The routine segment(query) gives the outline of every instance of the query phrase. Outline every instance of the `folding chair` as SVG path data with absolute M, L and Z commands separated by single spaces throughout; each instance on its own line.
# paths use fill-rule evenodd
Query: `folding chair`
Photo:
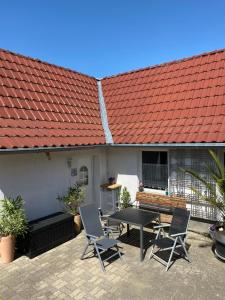
M 112 220 L 108 219 L 109 215 L 104 215 L 101 208 L 99 208 L 99 213 L 100 219 L 104 227 L 105 229 L 105 227 L 111 230 L 112 233 L 116 233 L 120 235 L 119 236 L 122 234 L 123 230 L 126 227 L 120 221 Z
M 90 204 L 80 207 L 79 209 L 87 240 L 87 244 L 80 259 L 83 259 L 89 246 L 93 246 L 93 250 L 97 253 L 102 270 L 105 271 L 104 261 L 107 261 L 113 257 L 117 255 L 121 258 L 121 254 L 118 247 L 118 240 L 108 238 L 109 232 L 112 230 L 108 227 L 103 228 L 100 221 L 98 208 L 94 204 Z M 114 248 L 116 249 L 116 253 L 115 253 L 108 257 L 104 259 L 100 256 L 108 250 Z
M 188 224 L 190 219 L 190 211 L 182 208 L 175 208 L 174 211 L 172 220 L 171 225 L 160 225 L 154 226 L 155 230 L 157 227 L 159 230 L 157 234 L 156 239 L 152 241 L 153 245 L 148 259 L 154 258 L 166 266 L 166 272 L 172 264 L 171 261 L 174 253 L 182 255 L 175 250 L 181 248 L 183 249 L 185 254 L 184 258 L 190 261 L 186 248 L 185 244 L 185 240 L 187 233 Z M 169 251 L 170 249 L 170 253 L 168 262 L 156 255 L 163 251 Z M 169 227 L 168 236 L 165 236 L 164 228 Z M 155 246 L 157 246 L 157 250 L 158 251 L 154 252 Z M 163 236 L 162 234 L 163 231 Z

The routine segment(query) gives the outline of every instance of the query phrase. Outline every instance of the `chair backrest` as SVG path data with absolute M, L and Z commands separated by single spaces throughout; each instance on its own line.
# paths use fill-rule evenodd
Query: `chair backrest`
M 81 206 L 79 209 L 79 210 L 84 228 L 87 236 L 89 235 L 93 235 L 99 237 L 104 235 L 101 223 L 100 221 L 98 208 L 93 204 L 87 204 L 89 205 Z
M 181 233 L 183 233 L 187 231 L 188 224 L 190 219 L 190 211 L 186 210 L 188 209 L 180 208 L 175 208 L 173 214 L 173 216 L 169 232 L 169 235 Z

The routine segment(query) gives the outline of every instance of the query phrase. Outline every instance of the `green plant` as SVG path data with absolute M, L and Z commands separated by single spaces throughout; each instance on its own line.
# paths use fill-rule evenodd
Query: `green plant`
M 25 234 L 27 230 L 28 226 L 28 225 L 24 209 L 24 202 L 21 196 L 18 196 L 14 199 L 5 197 L 3 200 L 0 200 L 0 235 L 5 236 L 11 235 L 16 236 Z
M 213 184 L 209 182 L 199 174 L 193 170 L 181 169 L 186 173 L 187 173 L 195 178 L 201 182 L 206 189 L 206 193 L 204 194 L 203 194 L 194 187 L 191 187 L 191 190 L 201 199 L 207 202 L 218 209 L 223 217 L 223 223 L 225 220 L 225 170 L 224 166 L 214 151 L 210 150 L 209 149 L 209 153 L 214 163 L 215 167 L 215 168 L 212 167 L 207 164 L 206 165 L 207 168 L 210 176 L 215 184 Z
M 120 195 L 120 207 L 122 208 L 126 208 L 132 205 L 131 202 L 131 197 L 129 192 L 126 187 L 124 187 L 121 194 Z
M 81 205 L 85 198 L 85 192 L 83 187 L 79 184 L 75 184 L 74 186 L 69 187 L 66 195 L 64 196 L 58 196 L 57 199 L 64 204 L 66 210 L 70 213 L 74 215 L 75 215 L 78 213 L 78 209 L 80 205 Z

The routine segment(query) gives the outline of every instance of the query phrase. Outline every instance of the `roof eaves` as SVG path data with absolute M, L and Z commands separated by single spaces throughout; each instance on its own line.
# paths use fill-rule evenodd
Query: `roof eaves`
M 110 146 L 117 147 L 166 147 L 170 148 L 173 147 L 194 147 L 199 148 L 204 147 L 202 148 L 209 147 L 225 147 L 225 143 L 209 142 L 203 142 L 197 143 L 197 142 L 195 143 L 161 143 L 143 144 L 113 144 Z
M 53 152 L 59 152 L 63 151 L 63 152 L 80 150 L 83 149 L 90 149 L 99 148 L 107 146 L 106 144 L 98 144 L 94 145 L 85 145 L 73 146 L 51 147 L 42 147 L 24 148 L 2 148 L 0 149 L 0 153 L 3 154 L 27 153 L 34 153 Z

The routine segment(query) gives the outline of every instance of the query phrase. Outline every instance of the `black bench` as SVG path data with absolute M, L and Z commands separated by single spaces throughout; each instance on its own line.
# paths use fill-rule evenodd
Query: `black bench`
M 72 215 L 67 213 L 58 212 L 54 214 L 29 222 L 29 228 L 27 234 L 23 237 L 17 237 L 17 251 L 21 254 L 26 254 L 30 259 L 53 248 L 69 240 L 75 236 L 74 219 Z

